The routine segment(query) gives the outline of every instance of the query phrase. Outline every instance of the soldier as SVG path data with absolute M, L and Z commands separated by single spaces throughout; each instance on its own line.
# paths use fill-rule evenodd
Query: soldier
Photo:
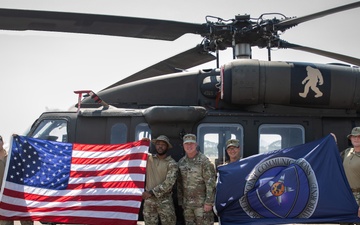
M 235 139 L 229 139 L 226 143 L 226 151 L 229 157 L 229 162 L 228 160 L 227 164 L 230 163 L 234 162 L 239 161 L 241 157 L 240 146 L 239 140 Z
M 158 218 L 160 217 L 161 224 L 168 225 L 176 225 L 176 218 L 173 200 L 172 197 L 172 189 L 177 179 L 178 169 L 176 161 L 166 154 L 169 148 L 173 148 L 168 139 L 165 135 L 161 135 L 156 139 L 152 140 L 156 149 L 156 154 L 148 156 L 146 171 L 146 191 L 142 195 L 144 202 L 143 211 L 144 221 L 146 225 L 158 225 Z
M 186 155 L 180 159 L 178 163 L 180 172 L 178 182 L 178 197 L 179 205 L 182 205 L 184 212 L 184 216 L 186 225 L 207 225 L 214 224 L 214 215 L 212 211 L 215 195 L 215 169 L 208 158 L 203 154 L 197 150 L 196 136 L 193 134 L 188 134 L 183 137 L 183 145 Z
M 343 159 L 343 165 L 346 176 L 353 193 L 353 194 L 358 205 L 360 205 L 360 172 L 359 174 L 360 166 L 360 127 L 354 127 L 351 132 L 347 137 L 351 142 L 352 143 L 352 147 L 348 148 L 341 152 L 341 155 Z M 360 225 L 360 223 L 341 223 L 341 225 L 350 224 L 348 225 L 353 224 Z M 358 213 L 358 217 L 360 217 L 360 208 L 359 206 Z

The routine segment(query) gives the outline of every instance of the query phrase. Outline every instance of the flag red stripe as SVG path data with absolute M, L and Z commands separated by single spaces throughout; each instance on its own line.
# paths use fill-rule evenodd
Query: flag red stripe
M 132 181 L 121 181 L 117 182 L 101 182 L 89 183 L 71 184 L 68 185 L 67 189 L 76 190 L 87 188 L 141 188 L 144 186 L 144 182 Z
M 80 211 L 99 211 L 116 212 L 120 212 L 137 214 L 138 212 L 138 208 L 126 206 L 105 206 L 101 205 L 93 206 L 83 206 L 85 205 L 77 206 L 70 206 L 65 208 L 63 207 L 31 207 L 21 206 L 4 203 L 3 202 L 2 209 L 7 210 L 21 212 L 28 212 L 32 213 L 43 212 L 52 213 L 52 212 L 56 213 L 60 213 L 62 211 L 68 211 L 70 210 L 75 211 L 79 210 Z

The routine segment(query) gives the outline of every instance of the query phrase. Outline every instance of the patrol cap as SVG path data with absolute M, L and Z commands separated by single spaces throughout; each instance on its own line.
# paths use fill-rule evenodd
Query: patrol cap
M 239 140 L 235 139 L 229 139 L 226 143 L 226 149 L 232 146 L 237 147 L 241 146 L 240 145 Z
M 187 134 L 185 135 L 184 135 L 183 139 L 183 143 L 196 143 L 196 135 L 192 134 Z
M 359 136 L 360 134 L 360 127 L 354 127 L 352 130 L 351 134 L 347 135 L 347 138 L 350 138 L 352 136 Z
M 172 146 L 169 141 L 169 138 L 164 135 L 160 135 L 157 139 L 153 139 L 151 142 L 154 144 L 156 144 L 157 141 L 162 141 L 166 143 L 167 143 L 168 147 L 168 148 L 172 148 Z

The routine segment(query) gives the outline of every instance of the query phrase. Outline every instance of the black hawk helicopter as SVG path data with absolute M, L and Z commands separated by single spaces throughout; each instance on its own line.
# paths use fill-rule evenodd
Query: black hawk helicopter
M 227 20 L 207 15 L 205 23 L 199 24 L 174 21 L 116 16 L 60 12 L 8 9 L 0 9 L 0 29 L 21 31 L 29 30 L 93 34 L 172 41 L 187 33 L 199 35 L 204 39 L 196 46 L 138 72 L 105 88 L 97 93 L 87 90 L 76 91 L 80 100 L 67 112 L 45 112 L 34 122 L 28 135 L 37 138 L 65 142 L 96 144 L 109 144 L 130 142 L 146 137 L 156 137 L 161 134 L 167 135 L 175 149 L 170 152 L 175 161 L 185 155 L 182 146 L 182 136 L 187 133 L 193 133 L 197 135 L 200 150 L 212 160 L 215 165 L 222 164 L 227 158 L 225 151 L 225 142 L 230 138 L 240 139 L 242 155 L 246 157 L 267 151 L 289 147 L 311 141 L 333 132 L 337 137 L 339 149 L 348 147 L 347 135 L 354 126 L 360 126 L 360 82 L 359 59 L 340 54 L 295 44 L 281 39 L 280 34 L 302 23 L 359 7 L 360 1 L 300 17 L 287 17 L 281 14 L 274 14 L 270 20 L 267 13 L 253 19 L 250 15 L 239 15 Z M 277 61 L 271 61 L 271 52 L 273 48 L 299 50 L 324 56 L 341 61 L 347 64 L 325 64 Z M 252 58 L 252 50 L 254 46 L 268 49 L 268 61 L 263 61 Z M 217 68 L 190 72 L 181 71 L 213 60 L 217 62 Z M 233 60 L 223 65 L 219 64 L 219 52 L 231 47 L 233 54 Z

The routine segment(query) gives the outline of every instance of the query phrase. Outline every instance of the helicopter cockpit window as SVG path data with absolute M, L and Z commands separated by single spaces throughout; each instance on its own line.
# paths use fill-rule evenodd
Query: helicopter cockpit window
M 126 143 L 127 141 L 127 130 L 128 130 L 127 126 L 123 123 L 115 123 L 111 128 L 111 138 L 110 143 L 113 144 L 117 144 Z
M 135 129 L 135 141 L 140 140 L 143 138 L 147 138 L 151 139 L 151 131 L 147 123 L 141 123 L 137 125 Z
M 303 126 L 295 124 L 264 124 L 259 127 L 259 153 L 263 153 L 266 152 L 290 147 L 305 143 L 305 130 Z
M 240 140 L 241 146 L 241 152 L 243 149 L 243 127 L 239 124 L 201 124 L 198 128 L 198 140 L 200 151 L 204 153 L 211 161 L 215 165 L 221 165 L 226 161 L 228 156 L 226 155 L 225 150 L 226 141 L 231 138 Z
M 48 119 L 40 122 L 36 129 L 31 136 L 31 137 L 41 139 L 54 141 L 61 142 L 68 142 L 67 123 L 67 121 L 62 119 L 58 119 L 50 120 L 52 119 Z

